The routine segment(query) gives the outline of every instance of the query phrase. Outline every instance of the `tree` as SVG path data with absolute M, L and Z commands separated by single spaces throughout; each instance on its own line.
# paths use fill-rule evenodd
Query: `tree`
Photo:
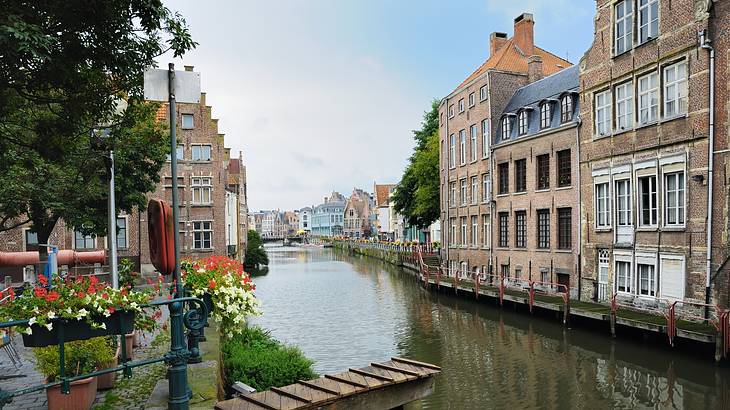
M 176 57 L 195 47 L 183 18 L 164 7 L 160 0 L 101 0 L 90 3 L 85 0 L 74 0 L 42 2 L 27 0 L 0 0 L 0 107 L 0 232 L 30 222 L 41 243 L 45 243 L 58 220 L 62 218 L 86 233 L 106 234 L 108 176 L 107 151 L 114 148 L 116 167 L 116 196 L 118 209 L 131 212 L 134 207 L 145 209 L 146 193 L 154 189 L 168 149 L 168 133 L 155 119 L 159 105 L 145 103 L 142 99 L 142 78 L 144 69 L 154 65 L 154 59 L 170 50 Z M 108 139 L 93 135 L 100 123 L 108 130 Z M 127 101 L 128 107 L 123 113 L 117 110 L 120 101 Z
M 413 130 L 414 138 L 416 144 L 400 182 L 396 186 L 393 198 L 395 210 L 406 217 L 408 223 L 419 228 L 426 228 L 438 219 L 440 214 L 439 197 L 439 148 L 438 125 L 438 111 L 439 101 L 434 99 L 430 111 L 425 112 L 421 130 Z
M 263 265 L 268 265 L 269 261 L 268 256 L 264 248 L 262 239 L 258 232 L 254 230 L 249 230 L 247 234 L 247 245 L 244 264 L 247 267 L 257 267 Z

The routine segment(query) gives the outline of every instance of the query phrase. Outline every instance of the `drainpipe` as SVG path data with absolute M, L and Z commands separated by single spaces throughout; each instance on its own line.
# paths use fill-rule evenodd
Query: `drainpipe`
M 451 235 L 450 206 L 451 200 L 450 193 L 451 195 L 450 186 L 450 157 L 451 153 L 449 129 L 449 118 L 450 120 L 449 106 L 450 100 L 446 97 L 445 111 L 446 115 L 444 146 L 447 150 L 445 158 L 444 166 L 446 170 L 446 177 L 444 185 L 444 189 L 446 190 L 446 199 L 445 203 L 446 211 L 446 229 L 444 232 L 444 221 L 442 221 L 442 233 L 446 240 L 443 247 L 446 251 L 447 270 L 450 266 L 450 249 L 452 240 Z M 454 162 L 457 160 L 454 157 Z
M 578 184 L 577 194 L 578 196 L 578 209 L 579 213 L 578 228 L 579 228 L 578 235 L 577 263 L 578 277 L 578 293 L 577 300 L 581 301 L 582 285 L 582 268 L 581 264 L 582 260 L 582 231 L 583 225 L 581 222 L 583 214 L 582 213 L 582 202 L 580 196 L 582 179 L 581 181 L 580 146 L 580 131 L 582 124 L 582 119 L 578 114 L 576 122 L 577 122 L 576 131 L 576 147 L 578 162 L 577 172 Z
M 706 229 L 707 233 L 706 272 L 706 280 L 705 303 L 709 305 L 711 297 L 711 269 L 712 247 L 712 231 L 713 191 L 714 150 L 714 137 L 715 105 L 715 50 L 710 44 L 711 40 L 706 38 L 707 30 L 705 29 L 698 32 L 700 47 L 709 51 L 710 65 L 710 82 L 709 105 L 709 137 L 708 160 L 708 190 L 707 213 L 707 225 Z M 709 318 L 709 308 L 705 307 L 705 317 Z

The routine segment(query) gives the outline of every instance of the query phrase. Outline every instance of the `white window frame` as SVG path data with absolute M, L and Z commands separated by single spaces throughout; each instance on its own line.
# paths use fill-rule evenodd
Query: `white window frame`
M 635 289 L 635 281 L 633 257 L 630 253 L 614 252 L 614 273 L 615 291 L 620 294 L 629 295 L 633 294 Z M 628 268 L 625 276 L 622 281 L 621 272 L 619 268 L 619 264 L 628 265 Z M 624 288 L 624 290 L 620 290 L 620 286 Z
M 633 43 L 633 27 L 634 23 L 633 18 L 633 4 L 634 0 L 624 0 L 615 4 L 614 9 L 614 16 L 615 20 L 614 29 L 614 55 L 619 55 L 632 49 Z M 619 34 L 620 29 L 623 29 L 623 35 Z M 619 12 L 622 15 L 619 17 Z
M 181 129 L 190 130 L 190 129 L 194 129 L 194 116 L 193 114 L 183 113 L 185 114 L 181 114 Z M 190 124 L 186 124 L 186 118 L 190 120 Z
M 511 136 L 512 130 L 512 125 L 511 120 L 509 116 L 505 116 L 502 120 L 502 134 L 501 136 L 503 141 L 509 140 Z
M 637 16 L 638 35 L 637 39 L 639 44 L 642 44 L 650 40 L 658 37 L 659 27 L 659 0 L 638 0 Z M 646 11 L 646 20 L 645 22 L 642 13 Z M 656 10 L 652 11 L 654 5 L 656 5 Z M 656 22 L 656 28 L 654 26 Z
M 178 162 L 179 161 L 184 160 L 184 153 L 185 149 L 184 148 L 184 144 L 178 144 L 177 146 L 176 153 Z M 171 156 L 170 154 L 166 154 L 166 161 L 170 162 L 171 160 Z
M 628 81 L 615 87 L 614 91 L 616 110 L 616 130 L 621 131 L 628 130 L 633 128 L 633 81 Z
M 483 231 L 482 236 L 483 248 L 491 248 L 491 223 L 490 216 L 486 214 L 482 214 L 482 227 Z
M 658 223 L 659 210 L 658 209 L 658 179 L 656 173 L 653 174 L 637 175 L 636 179 L 637 195 L 637 226 L 645 228 L 653 228 L 657 227 Z M 644 223 L 643 216 L 644 207 L 643 188 L 641 180 L 648 177 L 650 181 L 653 181 L 653 188 L 650 183 L 649 202 L 648 206 L 649 212 L 649 219 L 648 223 Z M 653 200 L 652 197 L 652 192 L 653 194 Z
M 637 295 L 641 297 L 648 297 L 653 298 L 657 296 L 658 282 L 656 260 L 653 264 L 641 263 L 637 261 L 636 276 L 637 283 L 636 290 Z M 648 286 L 647 293 L 644 293 L 642 281 L 643 281 L 642 275 L 643 277 L 642 266 L 647 268 L 646 272 L 647 276 L 646 280 Z
M 631 179 L 628 178 L 614 179 L 614 195 L 615 203 L 614 208 L 616 212 L 616 227 L 626 227 L 633 226 L 632 211 L 632 192 Z M 619 184 L 626 184 L 626 193 L 622 196 L 618 188 Z M 622 223 L 622 212 L 624 215 L 625 222 Z M 623 209 L 622 204 L 627 208 Z
M 663 226 L 671 228 L 684 228 L 686 225 L 687 201 L 687 185 L 686 170 L 676 170 L 672 171 L 664 171 L 662 174 L 663 200 L 662 213 Z M 673 176 L 682 176 L 682 189 L 677 186 L 674 203 L 670 204 L 669 195 L 670 193 L 668 179 Z M 671 224 L 670 219 L 671 212 L 675 214 L 675 222 Z M 681 194 L 682 198 L 677 197 Z
M 565 94 L 561 99 L 561 123 L 566 123 L 573 119 L 573 97 L 569 94 Z
M 611 202 L 611 196 L 610 183 L 607 181 L 603 182 L 598 182 L 594 183 L 594 191 L 595 203 L 594 207 L 595 211 L 595 229 L 607 229 L 612 226 L 611 209 L 612 209 Z M 599 186 L 605 186 L 605 196 L 599 196 Z M 601 214 L 604 218 L 604 223 L 601 223 Z
M 472 124 L 470 128 L 470 135 L 471 147 L 470 145 L 471 153 L 470 151 L 471 162 L 476 162 L 478 155 L 478 128 L 476 124 Z
M 463 206 L 467 205 L 468 201 L 467 195 L 468 195 L 466 182 L 466 178 L 462 178 L 461 180 L 460 178 L 460 193 L 461 195 L 460 200 L 460 204 Z
M 480 87 L 480 101 L 485 101 L 487 98 L 488 100 L 488 89 L 487 85 L 482 85 L 484 86 Z
M 637 79 L 638 87 L 638 124 L 643 125 L 650 124 L 658 120 L 659 112 L 659 76 L 657 72 L 652 72 L 640 77 Z
M 459 160 L 460 165 L 465 165 L 466 163 L 466 131 L 463 129 L 459 131 L 459 142 L 460 158 L 460 162 Z
M 477 215 L 473 215 L 472 214 L 471 219 L 472 227 L 471 225 L 472 245 L 474 247 L 478 247 L 479 245 L 479 220 Z
M 459 113 L 463 113 L 465 110 L 465 105 L 464 100 L 462 97 L 458 102 L 458 107 Z
M 452 217 L 450 222 L 449 243 L 450 247 L 454 247 L 457 243 L 455 235 L 456 235 L 456 218 Z
M 598 249 L 598 266 L 597 277 L 599 284 L 608 284 L 609 282 L 610 253 L 609 253 L 608 249 Z
M 473 92 L 471 93 L 470 93 L 468 98 L 469 106 L 469 107 L 473 107 L 475 104 L 475 93 Z
M 193 243 L 192 248 L 195 250 L 209 250 L 213 249 L 213 221 L 192 221 L 192 235 Z M 209 246 L 205 247 L 207 241 Z M 199 242 L 201 246 L 197 246 Z M 206 228 L 206 223 L 208 225 Z
M 455 134 L 451 134 L 449 138 L 449 168 L 453 169 L 456 165 L 456 136 Z
M 84 235 L 79 231 L 74 229 L 73 241 L 73 249 L 78 249 L 82 250 L 87 249 L 95 249 L 97 245 L 96 240 L 96 235 L 93 234 L 89 235 Z M 77 236 L 83 237 L 83 247 L 78 247 L 78 241 Z M 86 246 L 89 240 L 91 242 L 91 246 Z
M 448 109 L 448 114 L 449 118 L 453 118 L 455 115 L 454 106 L 455 105 L 451 104 Z
M 471 179 L 471 204 L 477 204 L 479 196 L 478 195 L 478 177 L 476 176 L 472 176 Z
M 212 145 L 208 144 L 191 144 L 191 160 L 199 162 L 208 162 L 212 161 Z M 209 156 L 206 160 L 203 156 L 203 150 L 204 146 L 208 148 L 208 152 Z M 198 151 L 198 158 L 196 158 L 196 147 Z
M 491 179 L 490 179 L 488 174 L 482 174 L 482 202 L 485 203 L 489 201 L 491 192 Z
M 450 194 L 449 203 L 451 207 L 455 207 L 457 202 L 456 197 L 456 182 L 452 180 L 449 184 Z
M 552 118 L 552 106 L 550 102 L 545 102 L 540 105 L 540 129 L 546 129 L 551 126 Z
M 212 191 L 213 187 L 212 182 L 212 177 L 208 176 L 191 176 L 191 195 L 192 193 L 191 202 L 194 205 L 209 205 L 213 203 Z M 206 192 L 208 201 L 204 201 L 204 197 Z
M 527 110 L 523 110 L 519 112 L 518 117 L 518 135 L 521 136 L 526 135 L 529 131 L 529 123 L 528 112 Z
M 481 121 L 482 133 L 482 158 L 488 158 L 489 154 L 491 131 L 489 124 L 489 119 L 485 119 Z
M 461 216 L 463 217 L 460 217 L 461 228 L 460 235 L 461 233 L 460 243 L 462 246 L 466 246 L 468 242 L 467 237 L 467 220 L 466 216 Z
M 117 249 L 127 249 L 129 246 L 129 219 L 128 215 L 118 215 L 117 218 L 117 232 L 115 233 L 115 237 Z M 124 220 L 124 242 L 120 243 L 119 239 L 119 235 L 120 231 L 119 228 L 121 220 Z
M 597 136 L 606 136 L 611 134 L 611 90 L 605 90 L 595 94 L 595 121 L 596 125 L 595 132 Z
M 682 61 L 663 68 L 664 94 L 663 114 L 665 118 L 669 118 L 686 114 L 688 110 L 688 89 L 687 76 L 688 74 L 686 61 Z M 672 80 L 668 79 L 671 74 L 674 78 Z M 683 72 L 683 77 L 679 77 L 681 72 Z

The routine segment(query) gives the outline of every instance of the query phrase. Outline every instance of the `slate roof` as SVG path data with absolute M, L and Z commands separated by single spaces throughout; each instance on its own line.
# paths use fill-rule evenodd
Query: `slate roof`
M 517 139 L 519 134 L 517 117 L 518 113 L 524 109 L 531 109 L 528 114 L 528 133 L 518 137 L 522 138 L 562 126 L 561 119 L 561 106 L 558 100 L 566 93 L 571 93 L 573 97 L 573 110 L 571 123 L 577 121 L 577 114 L 579 110 L 579 100 L 577 96 L 579 88 L 579 75 L 578 66 L 572 66 L 559 72 L 527 85 L 517 90 L 507 105 L 497 125 L 497 131 L 493 139 L 494 145 Z M 550 127 L 544 129 L 540 129 L 540 106 L 542 102 L 548 100 L 553 100 Z M 502 120 L 506 115 L 511 117 L 512 125 L 512 131 L 509 140 L 502 139 Z

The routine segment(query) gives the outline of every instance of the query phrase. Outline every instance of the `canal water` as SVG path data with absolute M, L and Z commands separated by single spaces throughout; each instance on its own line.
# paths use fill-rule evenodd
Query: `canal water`
M 422 288 L 410 273 L 380 261 L 335 250 L 280 247 L 268 249 L 270 264 L 267 274 L 254 278 L 264 314 L 253 322 L 271 331 L 276 338 L 299 347 L 315 362 L 315 370 L 321 374 L 338 372 L 399 356 L 442 365 L 442 374 L 437 378 L 434 394 L 421 401 L 409 404 L 408 409 L 511 409 L 538 408 L 557 409 L 580 408 L 600 409 L 619 408 L 730 409 L 730 368 L 715 365 L 710 357 L 699 358 L 655 347 L 578 329 L 566 330 L 558 321 L 502 310 L 491 304 L 431 293 Z

